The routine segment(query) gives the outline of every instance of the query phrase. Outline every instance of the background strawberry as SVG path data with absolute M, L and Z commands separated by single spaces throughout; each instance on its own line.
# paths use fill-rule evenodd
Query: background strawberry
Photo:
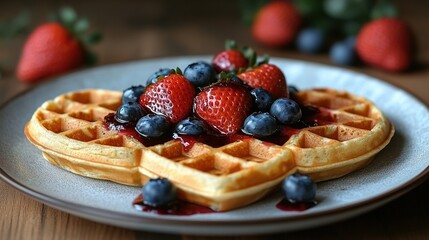
M 241 127 L 246 117 L 251 113 L 253 101 L 249 91 L 243 86 L 239 84 L 230 82 L 228 83 L 222 82 L 215 84 L 208 87 L 198 94 L 195 100 L 194 111 L 200 118 L 204 120 L 210 125 L 221 133 L 224 134 L 231 134 L 237 132 Z
M 57 75 L 79 67 L 83 64 L 84 52 L 79 42 L 61 25 L 57 23 L 46 23 L 36 28 L 29 37 L 24 46 L 20 61 L 18 65 L 17 72 L 18 78 L 24 82 L 33 82 L 48 77 Z
M 302 18 L 300 14 L 291 2 L 281 1 L 271 1 L 262 7 L 256 14 L 252 27 L 252 36 L 258 41 L 272 47 L 281 47 L 289 44 L 293 42 L 301 26 Z
M 217 73 L 223 72 L 238 71 L 239 69 L 246 68 L 249 66 L 249 61 L 243 53 L 239 50 L 237 48 L 235 41 L 229 40 L 228 39 L 225 43 L 225 50 L 222 51 L 218 53 L 214 56 L 212 60 L 212 64 L 215 69 Z
M 362 28 L 357 37 L 356 48 L 357 53 L 361 59 L 365 63 L 385 70 L 397 72 L 405 70 L 409 68 L 413 60 L 413 42 L 411 32 L 406 23 L 396 18 L 381 18 L 368 23 Z
M 237 76 L 253 88 L 262 88 L 269 92 L 273 98 L 278 98 L 287 97 L 288 95 L 287 87 L 286 78 L 282 71 L 275 64 L 264 63 L 254 68 L 239 74 Z
M 193 101 L 196 94 L 195 88 L 193 86 L 187 79 L 180 74 L 176 73 L 173 73 L 161 79 L 157 82 L 148 86 L 144 93 L 140 96 L 140 105 L 154 113 L 164 115 L 173 123 L 177 123 L 189 116 L 192 111 Z
M 26 41 L 17 68 L 17 75 L 20 80 L 24 82 L 31 83 L 36 82 L 45 78 L 61 74 L 77 68 L 86 63 L 91 63 L 95 61 L 94 55 L 89 52 L 87 48 L 88 45 L 96 43 L 101 39 L 101 35 L 97 33 L 87 34 L 85 33 L 89 26 L 87 19 L 78 19 L 73 9 L 67 7 L 62 9 L 56 19 L 56 22 L 50 22 L 42 24 L 33 30 Z

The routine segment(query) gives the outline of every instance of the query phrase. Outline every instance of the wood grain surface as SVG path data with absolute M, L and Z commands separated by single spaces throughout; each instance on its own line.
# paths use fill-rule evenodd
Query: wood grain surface
M 97 66 L 150 58 L 189 55 L 213 54 L 223 47 L 224 40 L 228 38 L 235 39 L 241 44 L 252 46 L 260 53 L 267 53 L 272 56 L 299 59 L 327 64 L 331 64 L 327 54 L 308 55 L 299 53 L 292 49 L 270 49 L 256 43 L 251 37 L 249 28 L 242 23 L 238 1 L 191 1 L 169 1 L 165 0 L 149 1 L 126 0 L 118 1 L 49 1 L 0 1 L 0 21 L 14 16 L 22 10 L 28 10 L 31 14 L 32 24 L 42 23 L 49 13 L 66 4 L 74 7 L 78 13 L 89 18 L 93 27 L 103 33 L 105 39 L 94 49 L 99 58 Z M 93 240 L 126 239 L 186 239 L 190 240 L 215 239 L 385 239 L 429 239 L 429 182 L 427 181 L 403 196 L 373 211 L 348 220 L 324 226 L 298 231 L 269 235 L 229 237 L 211 237 L 187 235 L 176 235 L 137 231 L 102 224 L 80 218 L 44 205 L 12 187 L 4 181 L 0 181 L 0 239 L 89 239 Z M 429 32 L 428 1 L 404 0 L 396 1 L 402 17 L 410 24 L 415 34 L 418 45 L 418 66 L 411 71 L 404 73 L 390 73 L 364 66 L 349 67 L 350 69 L 377 77 L 409 91 L 429 105 Z M 0 39 L 0 65 L 3 73 L 0 79 L 0 104 L 3 104 L 18 94 L 37 86 L 23 84 L 16 79 L 14 72 L 25 36 L 20 36 L 10 40 Z

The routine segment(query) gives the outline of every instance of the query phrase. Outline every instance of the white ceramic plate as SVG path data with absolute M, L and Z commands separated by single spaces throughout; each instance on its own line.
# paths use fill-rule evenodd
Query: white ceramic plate
M 190 63 L 199 60 L 209 60 L 208 56 L 196 56 L 147 60 L 101 67 L 71 74 L 49 82 L 17 97 L 3 106 L 0 112 L 0 155 L 0 178 L 39 201 L 68 213 L 96 221 L 133 229 L 164 232 L 212 235 L 223 235 L 269 233 L 313 227 L 341 220 L 369 211 L 398 197 L 422 182 L 429 172 L 429 112 L 426 106 L 405 91 L 374 78 L 339 68 L 293 60 L 274 58 L 271 61 L 281 67 L 286 75 L 289 83 L 301 88 L 328 87 L 352 92 L 372 100 L 388 117 L 396 127 L 396 132 L 391 142 L 368 167 L 338 179 L 318 184 L 318 198 L 320 202 L 317 206 L 303 212 L 287 212 L 278 210 L 275 205 L 281 198 L 280 194 L 276 193 L 263 200 L 244 208 L 224 213 L 206 214 L 187 216 L 170 216 L 139 212 L 132 207 L 131 202 L 140 192 L 139 188 L 125 186 L 109 182 L 85 178 L 60 169 L 53 166 L 43 159 L 39 151 L 27 141 L 23 133 L 24 126 L 38 106 L 43 102 L 65 92 L 86 88 L 99 88 L 122 90 L 130 86 L 143 83 L 150 74 L 162 67 L 174 68 L 178 66 L 183 69 Z

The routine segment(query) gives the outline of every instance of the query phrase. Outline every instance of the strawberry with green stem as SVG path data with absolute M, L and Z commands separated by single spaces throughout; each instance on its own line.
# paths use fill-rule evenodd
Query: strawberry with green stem
M 288 97 L 288 91 L 286 78 L 284 74 L 280 68 L 274 64 L 268 62 L 268 56 L 265 56 L 263 60 L 258 63 L 254 64 L 251 68 L 239 74 L 236 76 L 253 88 L 261 88 L 267 91 L 274 99 Z
M 194 113 L 200 118 L 207 122 L 211 126 L 222 134 L 230 135 L 235 133 L 240 130 L 245 119 L 252 112 L 253 106 L 253 99 L 248 88 L 242 84 L 231 81 L 222 80 L 205 88 L 196 96 L 194 104 Z
M 193 85 L 184 77 L 179 69 L 175 70 L 172 70 L 170 74 L 164 77 L 159 77 L 157 82 L 148 86 L 140 97 L 140 105 L 151 112 L 165 116 L 170 122 L 175 124 L 189 116 L 192 112 L 193 101 L 196 94 L 196 91 Z
M 212 64 L 215 69 L 217 73 L 224 72 L 232 72 L 230 71 L 236 72 L 249 66 L 249 60 L 243 52 L 239 50 L 235 41 L 231 40 L 227 40 L 225 43 L 225 50 L 218 53 L 214 56 L 212 60 Z
M 33 83 L 49 77 L 59 75 L 78 68 L 82 66 L 86 63 L 91 64 L 95 62 L 95 56 L 88 49 L 89 45 L 97 43 L 102 39 L 100 33 L 87 33 L 89 26 L 88 20 L 84 18 L 79 19 L 73 9 L 66 7 L 61 10 L 55 21 L 47 22 L 36 27 L 25 42 L 19 63 L 17 69 L 17 75 L 20 80 L 27 83 Z

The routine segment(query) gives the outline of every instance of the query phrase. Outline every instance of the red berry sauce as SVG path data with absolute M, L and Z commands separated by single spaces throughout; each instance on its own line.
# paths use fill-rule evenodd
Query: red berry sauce
M 104 119 L 104 125 L 107 129 L 119 131 L 119 133 L 130 136 L 140 141 L 144 146 L 152 146 L 164 143 L 170 140 L 175 139 L 181 142 L 185 151 L 189 151 L 196 142 L 201 142 L 214 147 L 218 147 L 240 140 L 250 139 L 254 137 L 247 135 L 240 131 L 234 134 L 225 135 L 214 133 L 209 133 L 196 136 L 192 136 L 180 135 L 171 131 L 158 138 L 146 138 L 137 133 L 135 129 L 135 123 L 120 123 L 115 120 L 114 113 L 109 113 Z M 330 124 L 335 123 L 335 118 L 331 112 L 327 109 L 310 106 L 301 107 L 303 114 L 301 121 L 293 125 L 285 125 L 276 133 L 268 137 L 257 138 L 269 144 L 283 145 L 291 136 L 300 132 L 303 128 Z
M 224 135 L 212 133 L 195 136 L 190 136 L 180 135 L 171 131 L 158 138 L 146 138 L 137 133 L 135 129 L 135 123 L 120 123 L 115 120 L 113 112 L 104 117 L 104 128 L 117 131 L 121 134 L 133 137 L 141 142 L 144 146 L 152 146 L 164 143 L 170 140 L 174 139 L 181 142 L 185 151 L 189 151 L 195 143 L 200 142 L 204 143 L 213 147 L 218 147 L 240 140 L 250 139 L 254 138 L 241 132 L 229 135 Z M 303 128 L 330 124 L 335 123 L 335 116 L 327 109 L 310 106 L 301 106 L 303 115 L 299 123 L 289 126 L 284 126 L 275 134 L 269 137 L 263 138 L 258 138 L 268 144 L 283 145 L 291 136 L 300 132 Z M 201 214 L 214 213 L 217 212 L 207 207 L 202 206 L 179 200 L 168 206 L 155 208 L 144 204 L 141 193 L 132 203 L 135 208 L 140 211 L 156 213 L 162 215 L 168 215 L 187 216 L 195 214 Z M 283 199 L 275 205 L 277 209 L 284 211 L 304 211 L 317 205 L 317 201 L 300 203 L 292 203 L 285 199 Z
M 215 213 L 217 212 L 207 207 L 202 206 L 183 201 L 177 200 L 173 203 L 167 206 L 159 207 L 154 207 L 144 204 L 142 193 L 135 198 L 132 204 L 133 204 L 134 208 L 140 211 L 147 212 L 155 213 L 161 215 L 166 215 L 187 216 L 197 214 Z
M 317 205 L 318 203 L 317 201 L 303 202 L 299 202 L 293 203 L 289 201 L 285 198 L 284 198 L 276 204 L 276 208 L 281 210 L 284 211 L 294 211 L 301 212 L 313 207 Z

